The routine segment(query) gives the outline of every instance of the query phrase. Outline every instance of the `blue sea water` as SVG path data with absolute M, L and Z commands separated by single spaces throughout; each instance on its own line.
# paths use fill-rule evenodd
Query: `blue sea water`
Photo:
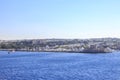
M 8 55 L 7 51 L 0 51 L 0 80 L 120 80 L 120 54 L 119 52 L 115 53 L 101 54 L 85 54 L 79 53 L 81 54 L 75 53 L 68 53 L 44 52 L 16 52 L 9 54 Z

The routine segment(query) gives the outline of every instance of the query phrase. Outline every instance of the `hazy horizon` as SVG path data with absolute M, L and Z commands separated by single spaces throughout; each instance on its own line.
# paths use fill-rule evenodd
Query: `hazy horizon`
M 70 0 L 19 0 L 21 1 L 15 0 L 1 0 L 0 3 L 0 40 L 10 40 L 29 39 L 54 39 L 52 38 L 59 39 L 79 39 L 98 38 L 104 38 L 108 37 L 115 38 L 120 38 L 120 23 L 119 25 L 120 19 L 120 1 L 118 0 Z
M 18 39 L 0 39 L 2 41 L 10 41 L 14 40 L 12 41 L 16 40 L 14 41 L 19 40 L 45 40 L 49 39 L 47 40 L 52 39 L 54 40 L 55 39 L 61 40 L 59 39 L 63 40 L 61 39 L 69 40 L 73 40 L 77 39 L 80 40 L 84 40 L 89 39 L 87 40 L 92 39 L 104 39 L 102 38 L 107 39 L 107 38 L 114 39 L 120 39 L 120 38 L 114 37 L 97 37 L 99 38 L 95 37 L 93 38 L 30 38 Z

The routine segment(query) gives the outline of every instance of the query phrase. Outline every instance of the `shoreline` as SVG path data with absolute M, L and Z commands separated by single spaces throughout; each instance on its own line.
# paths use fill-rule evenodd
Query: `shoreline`
M 81 54 L 79 53 L 90 54 L 101 54 L 102 53 L 103 54 L 112 53 L 114 52 L 88 52 L 82 51 L 84 52 L 72 51 L 33 51 L 21 50 L 14 50 L 14 51 L 7 49 L 9 50 L 5 49 L 7 50 L 0 50 L 0 51 L 4 51 L 13 52 L 13 53 L 17 51 L 20 52 L 50 52 L 63 53 L 74 53 Z

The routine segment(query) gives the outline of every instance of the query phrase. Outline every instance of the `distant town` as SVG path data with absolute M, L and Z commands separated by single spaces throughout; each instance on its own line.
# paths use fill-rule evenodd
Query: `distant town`
M 0 50 L 21 51 L 29 51 L 44 52 L 69 52 L 84 53 L 109 53 L 115 51 L 119 51 L 120 49 L 120 39 L 118 38 L 95 38 L 91 39 L 41 39 L 25 40 L 0 40 Z

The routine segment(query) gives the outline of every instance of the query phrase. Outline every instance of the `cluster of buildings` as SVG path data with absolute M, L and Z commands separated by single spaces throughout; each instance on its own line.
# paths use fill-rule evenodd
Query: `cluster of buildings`
M 46 39 L 30 40 L 22 40 L 6 41 L 0 41 L 0 49 L 2 50 L 6 50 L 11 49 L 23 51 L 45 51 L 50 52 L 48 51 L 53 52 L 77 52 L 92 53 L 103 53 L 110 52 L 118 50 L 120 50 L 120 39 L 116 38 L 97 38 L 95 39 Z

